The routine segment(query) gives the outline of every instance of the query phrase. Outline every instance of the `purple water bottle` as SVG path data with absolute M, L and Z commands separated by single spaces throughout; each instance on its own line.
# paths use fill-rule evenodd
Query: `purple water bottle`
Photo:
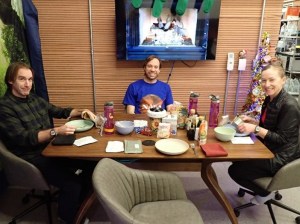
M 188 111 L 189 115 L 196 114 L 198 109 L 198 102 L 199 94 L 194 92 L 191 92 L 190 95 L 189 100 Z
M 106 102 L 104 105 L 104 116 L 106 119 L 106 121 L 104 125 L 104 133 L 109 135 L 114 133 L 114 111 L 113 102 Z
M 210 95 L 211 102 L 210 106 L 209 123 L 209 127 L 217 127 L 218 123 L 219 109 L 220 102 L 219 97 L 219 96 Z

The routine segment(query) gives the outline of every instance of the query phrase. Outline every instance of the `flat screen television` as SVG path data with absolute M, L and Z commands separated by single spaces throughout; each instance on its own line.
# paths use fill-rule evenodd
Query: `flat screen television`
M 208 13 L 203 12 L 202 0 L 189 0 L 185 12 L 182 16 L 177 15 L 176 10 L 177 0 L 166 0 L 161 11 L 160 17 L 156 17 L 152 16 L 154 0 L 143 0 L 140 7 L 136 8 L 132 5 L 131 0 L 115 0 L 116 29 L 117 49 L 117 59 L 122 60 L 143 60 L 153 54 L 158 56 L 163 60 L 214 60 L 216 55 L 220 7 L 220 0 L 213 0 L 214 3 Z

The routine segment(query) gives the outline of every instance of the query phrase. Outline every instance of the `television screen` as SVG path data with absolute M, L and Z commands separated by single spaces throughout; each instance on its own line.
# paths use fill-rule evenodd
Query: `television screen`
M 210 59 L 214 60 L 216 55 L 220 5 L 220 0 L 212 0 L 206 1 L 214 4 L 210 7 L 202 5 L 202 0 L 189 0 L 182 15 L 178 15 L 176 8 L 178 1 L 176 0 L 170 1 L 166 0 L 158 14 L 154 1 L 160 0 L 143 0 L 141 5 L 137 8 L 133 7 L 132 0 L 115 0 L 116 22 L 117 48 L 117 59 L 124 60 L 143 60 L 152 54 L 159 56 L 163 60 L 206 60 Z M 156 10 L 154 14 L 153 10 Z

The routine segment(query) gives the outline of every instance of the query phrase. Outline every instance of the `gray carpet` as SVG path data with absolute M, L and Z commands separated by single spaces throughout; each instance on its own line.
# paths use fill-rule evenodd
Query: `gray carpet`
M 184 183 L 188 196 L 198 208 L 203 218 L 205 224 L 229 224 L 230 222 L 226 214 L 221 206 L 203 182 L 199 172 L 177 172 Z M 215 163 L 214 166 L 218 177 L 219 183 L 233 206 L 237 206 L 249 201 L 250 196 L 246 194 L 245 197 L 241 198 L 237 197 L 236 194 L 239 187 L 230 178 L 227 173 L 227 169 L 230 163 Z M 0 196 L 0 224 L 8 223 L 10 219 L 15 213 L 23 208 L 21 201 L 24 191 L 18 190 L 10 190 Z M 241 211 L 241 213 L 238 219 L 240 224 L 251 224 L 258 223 L 271 224 L 272 222 L 266 205 L 259 205 Z M 287 189 L 280 192 L 283 197 L 281 201 L 297 210 L 300 210 L 300 188 Z M 47 223 L 47 217 L 46 208 L 43 206 L 25 217 L 17 223 L 24 224 L 42 224 Z M 89 223 L 94 224 L 110 224 L 109 220 L 99 203 L 96 203 L 90 211 L 88 215 Z M 273 207 L 278 224 L 293 224 L 297 215 L 277 207 Z M 53 208 L 56 217 L 56 206 L 54 203 Z

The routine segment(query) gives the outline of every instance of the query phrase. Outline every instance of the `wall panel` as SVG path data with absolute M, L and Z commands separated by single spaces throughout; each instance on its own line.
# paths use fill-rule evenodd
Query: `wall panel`
M 40 33 L 44 65 L 49 95 L 51 102 L 58 105 L 93 109 L 93 93 L 92 70 L 88 4 L 88 0 L 33 0 L 39 13 Z M 223 107 L 227 73 L 226 68 L 227 52 L 235 52 L 235 69 L 230 73 L 230 77 L 227 107 L 227 113 L 233 113 L 238 73 L 237 68 L 237 53 L 244 48 L 248 51 L 247 60 L 247 70 L 242 72 L 239 92 L 238 111 L 240 110 L 245 101 L 248 91 L 251 78 L 251 62 L 256 55 L 263 4 L 262 0 L 245 1 L 235 0 L 222 0 L 221 4 L 218 41 L 216 60 L 212 61 L 199 61 L 195 63 L 191 61 L 186 61 L 187 66 L 180 61 L 176 61 L 170 81 L 175 100 L 187 105 L 189 92 L 193 91 L 200 92 L 199 109 L 201 114 L 207 114 L 209 107 L 209 94 L 213 93 L 221 96 L 221 106 Z M 115 30 L 115 12 L 113 0 L 104 1 L 96 0 L 91 0 L 95 66 L 95 81 L 96 111 L 102 111 L 102 106 L 105 101 L 115 101 L 115 111 L 123 111 L 122 99 L 129 83 L 143 76 L 142 62 L 124 61 L 117 61 L 115 54 L 116 45 Z M 277 42 L 281 13 L 282 1 L 274 0 L 267 0 L 264 18 L 263 31 L 269 32 L 271 36 L 272 53 Z M 173 62 L 165 61 L 160 76 L 161 81 L 166 81 Z

